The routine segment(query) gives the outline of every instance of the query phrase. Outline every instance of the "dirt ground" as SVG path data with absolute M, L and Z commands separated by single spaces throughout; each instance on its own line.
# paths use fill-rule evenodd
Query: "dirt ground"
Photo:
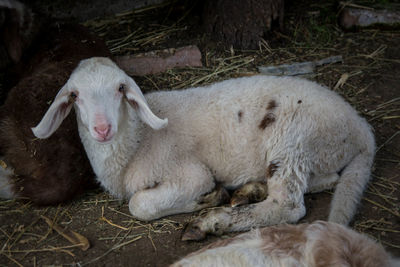
M 223 47 L 213 42 L 201 33 L 199 13 L 194 12 L 195 6 L 188 1 L 178 4 L 173 9 L 169 6 L 98 20 L 89 26 L 104 38 L 115 55 L 194 44 L 201 48 L 204 67 L 171 70 L 161 74 L 134 78 L 143 91 L 177 89 L 255 73 L 259 65 L 272 65 L 315 60 L 334 55 L 342 55 L 345 62 L 319 67 L 315 74 L 307 77 L 334 89 L 352 103 L 362 115 L 366 117 L 375 130 L 377 153 L 373 169 L 373 176 L 356 215 L 351 225 L 356 230 L 367 234 L 380 242 L 394 255 L 400 256 L 400 68 L 400 29 L 372 28 L 343 33 L 336 23 L 337 8 L 333 1 L 311 5 L 312 1 L 295 1 L 286 3 L 285 32 L 271 32 L 256 51 L 239 51 Z M 126 202 L 113 198 L 100 190 L 90 192 L 70 203 L 56 207 L 36 207 L 30 204 L 12 200 L 0 200 L 0 266 L 67 266 L 71 265 L 112 266 L 166 266 L 181 257 L 217 239 L 235 235 L 231 234 L 220 237 L 210 236 L 202 242 L 182 242 L 180 238 L 184 225 L 197 214 L 176 215 L 150 222 L 141 222 L 130 216 Z M 307 214 L 300 222 L 310 222 L 317 219 L 326 219 L 332 192 L 324 192 L 306 196 Z M 79 233 L 89 239 L 91 246 L 86 252 L 75 247 L 47 225 L 40 215 L 45 215 L 59 225 Z M 127 46 L 116 40 L 136 31 L 138 37 Z M 347 76 L 347 80 L 340 86 L 335 87 L 339 80 Z

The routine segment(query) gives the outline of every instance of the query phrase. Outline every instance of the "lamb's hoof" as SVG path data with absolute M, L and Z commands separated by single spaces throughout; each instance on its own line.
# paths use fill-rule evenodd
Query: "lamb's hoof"
M 181 240 L 184 241 L 198 241 L 206 238 L 206 232 L 203 231 L 197 226 L 192 223 L 189 223 L 186 228 L 184 233 L 182 236 Z
M 229 203 L 230 199 L 230 195 L 227 190 L 223 187 L 221 187 L 219 195 L 220 205 L 227 203 Z
M 260 182 L 250 182 L 235 190 L 232 196 L 230 204 L 231 204 L 231 207 L 234 207 L 242 205 L 247 204 L 263 201 L 267 197 L 268 193 L 268 188 L 266 183 Z
M 230 200 L 230 196 L 228 192 L 225 188 L 221 186 L 217 186 L 215 190 L 208 194 L 204 196 L 203 197 L 199 204 L 205 205 L 202 208 L 219 206 L 229 202 Z
M 249 199 L 247 197 L 243 196 L 233 196 L 231 199 L 230 203 L 231 207 L 235 207 L 247 204 L 249 203 Z

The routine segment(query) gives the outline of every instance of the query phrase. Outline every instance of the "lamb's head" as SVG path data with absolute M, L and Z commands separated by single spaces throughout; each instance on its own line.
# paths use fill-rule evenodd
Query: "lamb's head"
M 128 101 L 135 110 L 142 121 L 154 129 L 160 129 L 166 126 L 167 119 L 163 120 L 154 115 L 148 106 L 146 101 L 141 91 L 134 81 L 119 68 L 110 59 L 106 58 L 95 57 L 81 61 L 77 68 L 74 70 L 66 84 L 62 87 L 39 124 L 31 130 L 37 138 L 48 138 L 58 127 L 74 105 L 79 118 L 95 140 L 104 143 L 109 142 L 118 131 L 118 125 L 121 119 L 122 105 L 122 101 Z

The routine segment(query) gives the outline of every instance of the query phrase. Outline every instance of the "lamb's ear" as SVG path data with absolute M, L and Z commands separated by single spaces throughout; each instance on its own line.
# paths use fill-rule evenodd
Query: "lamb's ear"
M 58 129 L 62 122 L 69 113 L 73 105 L 73 102 L 69 96 L 69 93 L 67 89 L 67 85 L 64 86 L 58 93 L 53 102 L 38 125 L 32 128 L 32 130 L 35 136 L 42 139 L 48 138 L 50 136 Z
M 166 127 L 168 123 L 168 119 L 161 119 L 156 116 L 150 109 L 141 91 L 137 85 L 133 80 L 133 79 L 127 76 L 127 88 L 125 88 L 125 95 L 127 99 L 133 108 L 134 107 L 137 111 L 139 116 L 143 122 L 147 124 L 152 128 L 156 130 L 162 129 L 162 128 Z

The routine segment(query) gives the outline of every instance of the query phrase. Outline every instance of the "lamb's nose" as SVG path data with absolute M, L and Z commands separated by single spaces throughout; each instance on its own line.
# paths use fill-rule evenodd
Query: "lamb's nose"
M 95 130 L 97 134 L 103 138 L 106 138 L 108 135 L 111 129 L 111 125 L 109 124 L 100 124 L 102 125 L 95 126 L 94 129 Z

